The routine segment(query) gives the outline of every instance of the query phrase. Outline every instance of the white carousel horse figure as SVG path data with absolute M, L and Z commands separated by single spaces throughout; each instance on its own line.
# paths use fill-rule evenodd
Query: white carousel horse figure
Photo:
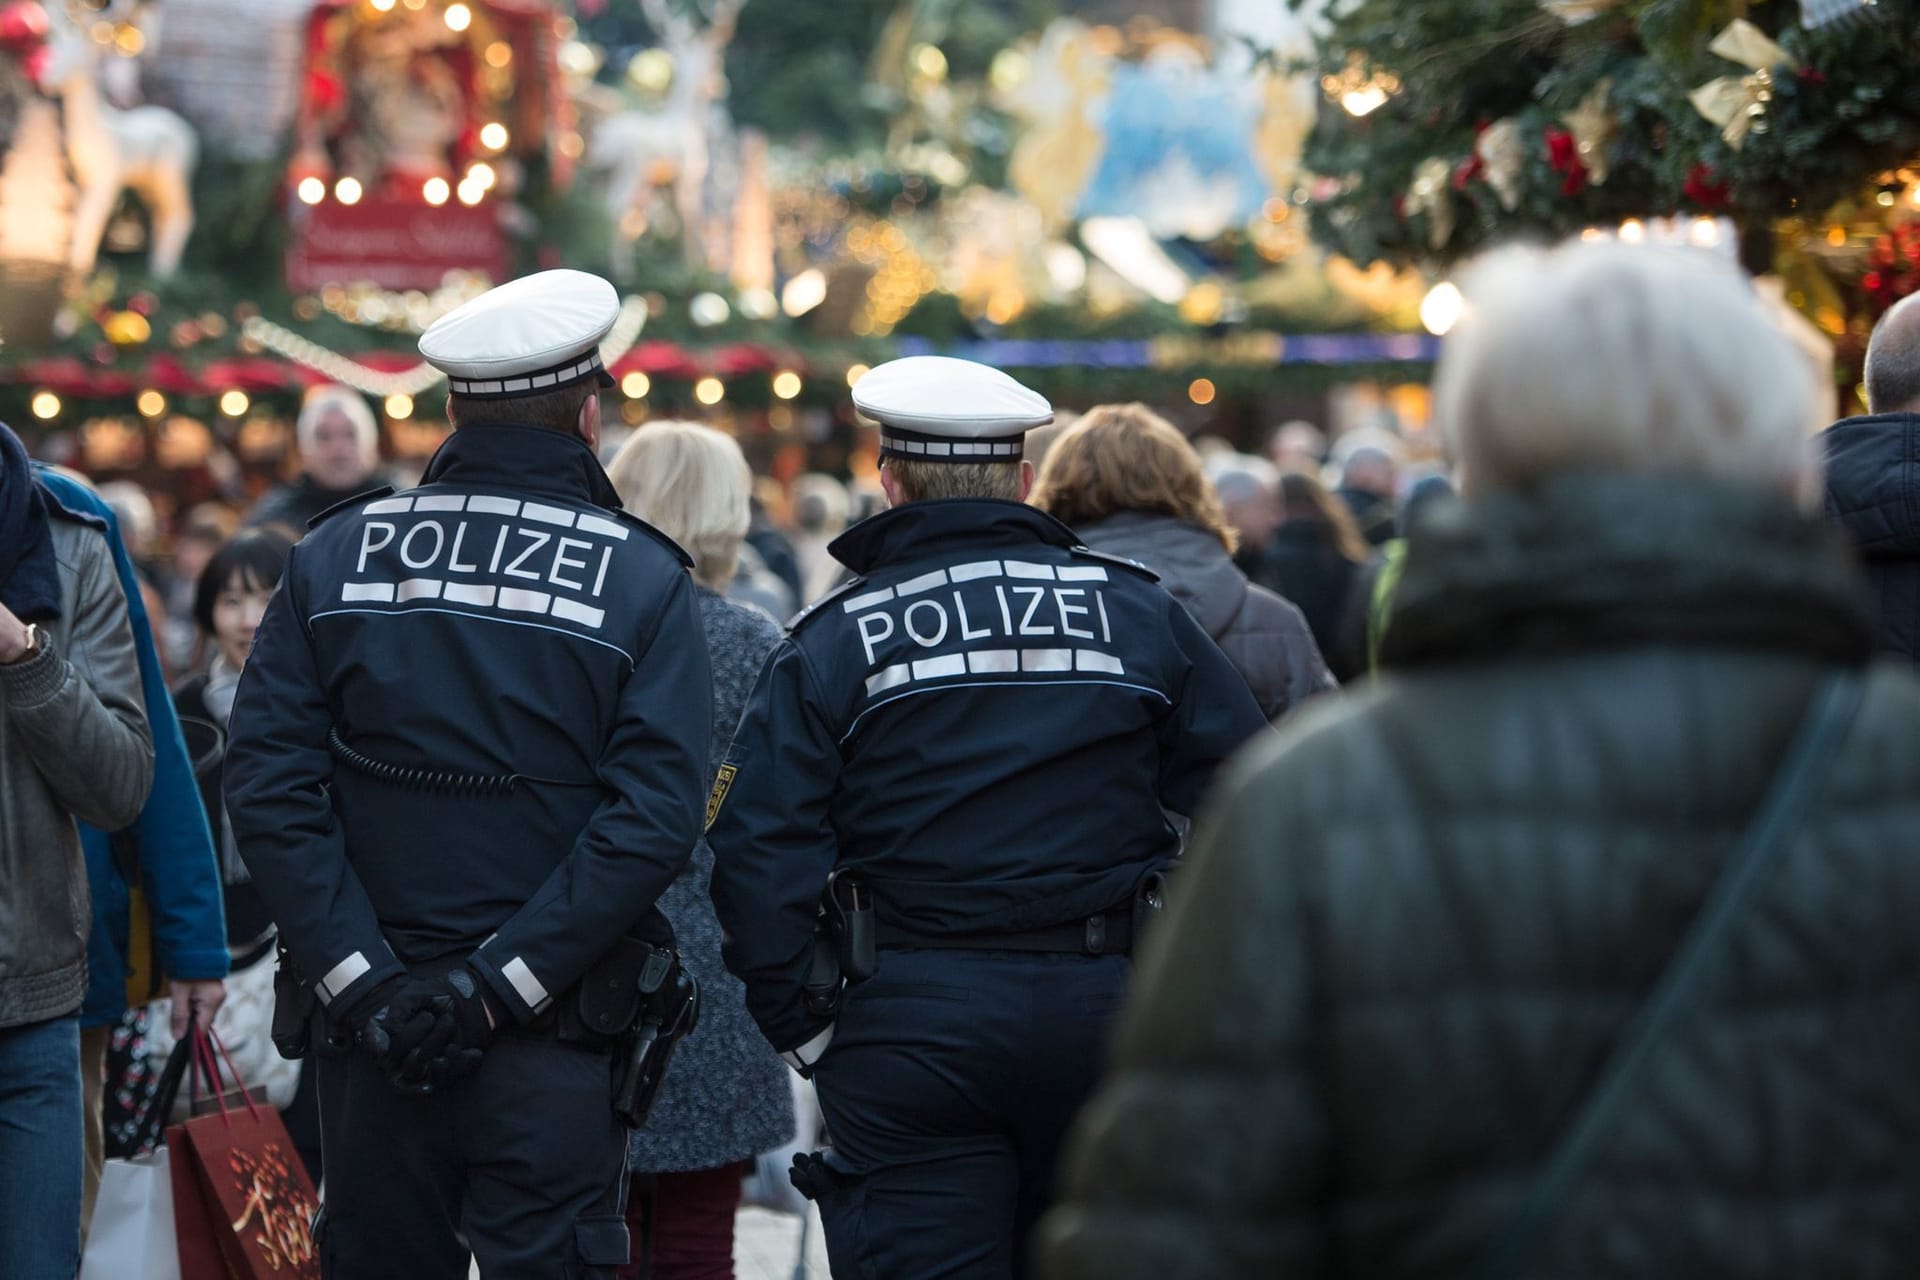
M 74 273 L 85 274 L 93 269 L 104 232 L 123 189 L 130 189 L 146 204 L 151 220 L 149 270 L 158 279 L 175 273 L 195 222 L 190 179 L 198 157 L 198 137 L 190 124 L 172 110 L 147 104 L 123 110 L 105 101 L 100 88 L 100 46 L 56 10 L 41 85 L 62 100 L 67 154 L 79 187 L 67 264 Z
M 705 188 L 711 163 L 709 134 L 711 110 L 726 91 L 722 60 L 745 0 L 714 0 L 704 26 L 676 8 L 672 0 L 640 0 L 642 10 L 673 62 L 673 76 L 662 107 L 654 111 L 630 110 L 609 115 L 595 130 L 586 165 L 610 172 L 606 203 L 616 227 L 616 248 L 634 238 L 627 230 L 629 214 L 642 209 L 658 174 L 671 174 L 674 206 L 688 263 L 696 266 L 704 260 L 706 231 Z

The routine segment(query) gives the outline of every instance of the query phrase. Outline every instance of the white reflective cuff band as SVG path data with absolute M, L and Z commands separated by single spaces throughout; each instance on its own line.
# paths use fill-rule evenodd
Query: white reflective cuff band
M 516 956 L 501 967 L 500 972 L 530 1009 L 536 1014 L 540 1013 L 551 1000 L 545 987 L 538 981 L 522 958 Z
M 328 1004 L 357 980 L 371 970 L 372 966 L 361 951 L 355 951 L 337 964 L 322 978 L 316 989 L 324 1004 Z
M 797 1071 L 811 1068 L 823 1057 L 833 1037 L 834 1027 L 829 1025 L 814 1037 L 795 1050 L 784 1052 L 779 1055 L 786 1063 Z

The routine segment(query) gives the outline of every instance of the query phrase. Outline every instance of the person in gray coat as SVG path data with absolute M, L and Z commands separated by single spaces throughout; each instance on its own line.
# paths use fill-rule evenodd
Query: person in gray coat
M 721 963 L 721 931 L 708 893 L 715 857 L 703 838 L 687 867 L 659 901 L 703 994 L 699 1025 L 678 1047 L 647 1126 L 632 1137 L 628 1221 L 639 1244 L 634 1263 L 619 1274 L 661 1280 L 731 1276 L 734 1222 L 748 1161 L 791 1140 L 796 1126 L 787 1071 L 747 1014 L 743 985 Z M 694 560 L 698 605 L 707 639 L 713 680 L 712 761 L 719 766 L 760 669 L 783 635 L 780 626 L 759 608 L 726 600 L 749 521 L 750 471 L 735 441 L 717 431 L 690 423 L 658 422 L 643 427 L 626 442 L 607 468 L 626 508 L 678 541 Z
M 87 988 L 87 943 L 92 914 L 77 818 L 112 831 L 136 819 L 152 786 L 153 752 L 126 603 L 102 528 L 67 515 L 38 485 L 20 440 L 0 424 L 0 1257 L 9 1276 L 72 1276 L 79 1264 L 83 1155 L 78 1014 Z
M 1176 428 L 1141 404 L 1096 406 L 1058 438 L 1050 450 L 1028 502 L 1068 524 L 1090 548 L 1136 560 L 1158 574 L 1162 584 L 1206 630 L 1245 679 L 1269 721 L 1277 721 L 1309 697 L 1338 688 L 1300 610 L 1280 596 L 1251 582 L 1232 560 L 1238 536 L 1227 523 L 1197 454 Z

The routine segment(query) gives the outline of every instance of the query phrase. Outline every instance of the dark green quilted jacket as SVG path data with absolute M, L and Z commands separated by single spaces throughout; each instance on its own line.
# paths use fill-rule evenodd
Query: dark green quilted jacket
M 1730 844 L 1754 811 L 1823 671 L 1868 661 L 1874 642 L 1857 580 L 1834 536 L 1780 500 L 1684 482 L 1592 476 L 1558 481 L 1535 494 L 1457 506 L 1415 537 L 1386 647 L 1387 679 L 1311 709 L 1235 769 L 1203 820 L 1168 927 L 1148 950 L 1109 1078 L 1082 1116 L 1041 1241 L 1042 1273 L 1057 1280 L 1467 1276 L 1523 1193 L 1695 915 Z M 1543 1277 L 1896 1277 L 1920 1268 L 1920 685 L 1905 668 L 1878 667 L 1825 790 L 1730 944 L 1727 966 L 1659 1056 L 1555 1224 L 1531 1274 Z

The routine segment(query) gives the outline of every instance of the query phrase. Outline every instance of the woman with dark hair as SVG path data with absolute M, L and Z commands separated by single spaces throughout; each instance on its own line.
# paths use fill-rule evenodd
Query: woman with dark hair
M 1096 406 L 1058 436 L 1050 448 L 1028 502 L 1069 525 L 1088 546 L 1145 563 L 1212 638 L 1244 678 L 1268 719 L 1276 721 L 1306 698 L 1336 687 L 1300 610 L 1275 593 L 1252 583 L 1230 558 L 1239 541 L 1194 450 L 1177 429 L 1141 404 Z
M 1281 522 L 1264 556 L 1265 580 L 1300 609 L 1335 675 L 1344 682 L 1365 673 L 1364 610 L 1358 620 L 1351 606 L 1355 581 L 1372 553 L 1348 508 L 1311 476 L 1289 472 L 1280 477 Z
M 208 668 L 175 688 L 174 700 L 196 769 L 221 868 L 228 946 L 232 957 L 228 1000 L 213 1025 L 246 1085 L 265 1089 L 269 1101 L 287 1113 L 288 1128 L 313 1173 L 318 1177 L 317 1117 L 299 1063 L 282 1059 L 270 1042 L 276 928 L 238 853 L 221 794 L 226 725 L 242 671 L 251 653 L 254 633 L 285 568 L 292 543 L 272 528 L 241 533 L 213 554 L 196 583 L 192 612 L 195 623 L 213 651 Z M 154 1055 L 164 1057 L 171 1047 L 163 1018 L 148 1041 Z

